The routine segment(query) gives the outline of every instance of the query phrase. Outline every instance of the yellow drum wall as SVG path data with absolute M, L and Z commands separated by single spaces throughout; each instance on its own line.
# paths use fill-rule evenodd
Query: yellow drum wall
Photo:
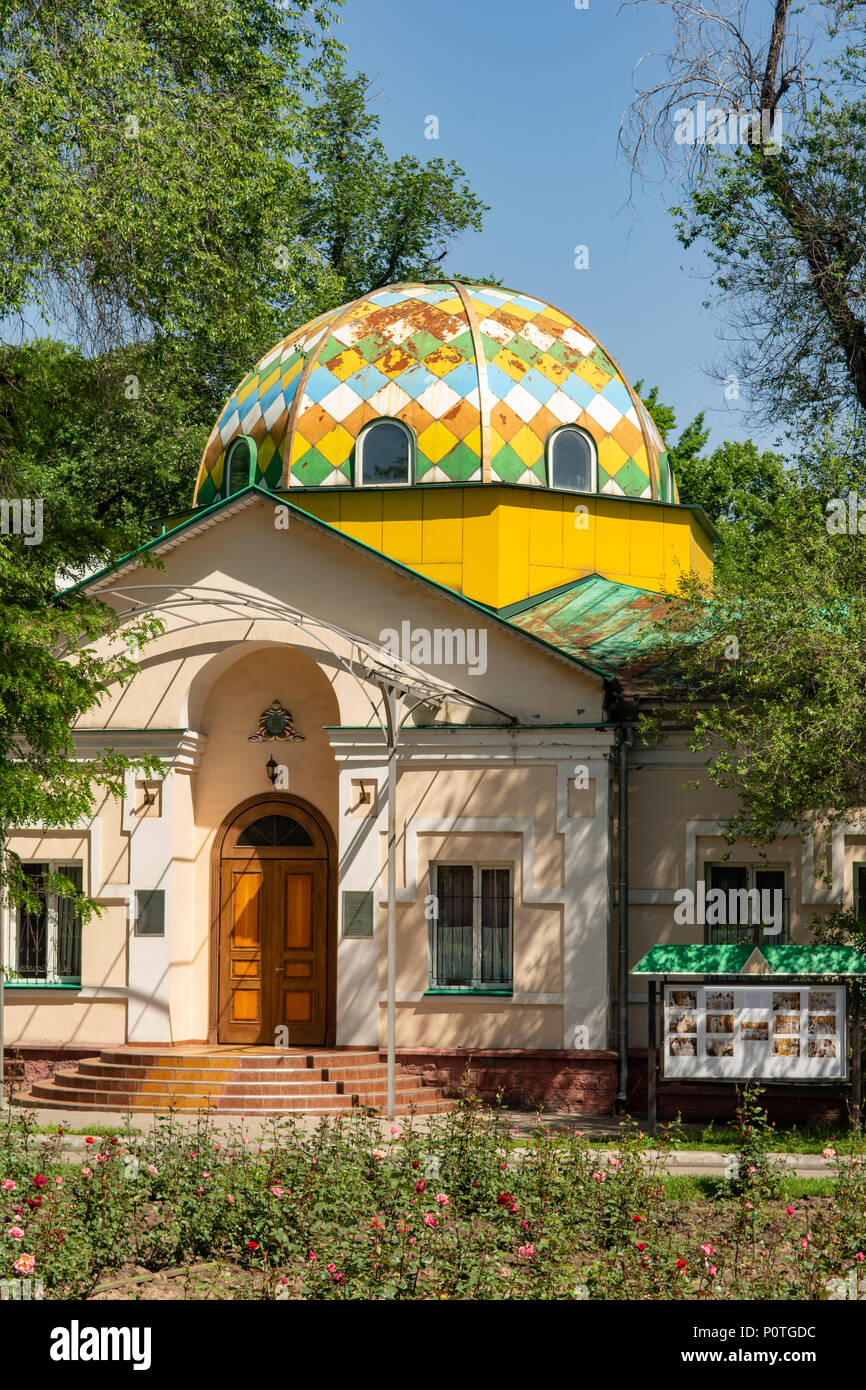
M 704 579 L 712 574 L 712 539 L 687 507 L 623 498 L 542 492 L 519 493 L 514 489 L 490 485 L 428 489 L 293 491 L 290 502 L 350 536 L 471 599 L 498 608 L 527 599 L 594 572 L 615 581 L 658 592 L 674 592 L 681 574 L 693 569 Z

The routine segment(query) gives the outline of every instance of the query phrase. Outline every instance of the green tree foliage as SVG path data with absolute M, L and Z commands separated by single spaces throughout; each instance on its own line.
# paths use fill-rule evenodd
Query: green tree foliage
M 377 136 L 378 117 L 370 108 L 371 84 L 362 72 L 351 78 L 341 72 L 329 77 L 313 110 L 313 126 L 316 132 L 317 158 L 300 224 L 301 235 L 308 239 L 342 283 L 342 299 L 351 299 L 388 283 L 443 276 L 443 263 L 457 233 L 480 229 L 485 205 L 471 192 L 462 170 L 454 163 L 437 158 L 424 163 L 407 154 L 392 161 Z
M 177 511 L 189 504 L 198 460 L 220 406 L 255 361 L 294 326 L 391 279 L 440 274 L 452 241 L 479 228 L 484 208 L 455 164 L 388 156 L 379 138 L 367 77 L 345 73 L 337 45 L 324 35 L 333 7 L 323 0 L 158 0 L 144 11 L 136 0 L 56 0 L 4 5 L 0 2 L 0 307 L 10 338 L 0 360 L 0 439 L 9 450 L 78 490 L 97 516 L 112 522 L 137 518 L 144 536 L 148 518 Z M 47 342 L 18 347 L 41 313 L 68 346 Z M 26 330 L 12 337 L 17 315 Z
M 806 419 L 814 426 L 863 412 L 866 402 L 866 181 L 863 176 L 866 151 L 866 8 L 861 0 L 821 0 L 805 6 L 782 0 L 756 7 L 742 0 L 632 0 L 664 12 L 671 25 L 660 66 L 643 65 L 636 95 L 623 124 L 622 139 L 636 169 L 645 173 L 652 163 L 650 151 L 683 179 L 684 204 L 673 209 L 682 243 L 704 250 L 717 304 L 729 325 L 733 367 L 746 386 L 756 411 L 790 428 Z
M 759 530 L 740 534 L 735 545 L 724 544 L 711 587 L 689 576 L 660 626 L 661 650 L 679 673 L 664 690 L 670 702 L 665 717 L 689 729 L 690 746 L 707 754 L 707 774 L 716 785 L 738 789 L 742 804 L 727 826 L 731 839 L 740 833 L 761 844 L 771 840 L 782 822 L 804 828 L 836 824 L 866 803 L 866 550 L 855 517 L 854 532 L 828 530 L 827 497 L 847 499 L 852 460 L 839 458 L 830 440 L 795 462 Z
M 5 462 L 0 471 L 2 530 L 0 537 L 0 892 L 5 890 L 13 902 L 29 902 L 18 860 L 6 847 L 6 826 L 32 823 L 50 826 L 72 825 L 88 814 L 98 794 L 121 795 L 125 770 L 136 762 L 111 750 L 96 758 L 77 760 L 71 727 L 80 716 L 95 709 L 111 683 L 125 684 L 135 672 L 134 652 L 157 630 L 152 622 L 142 621 L 126 626 L 120 639 L 112 610 L 71 587 L 107 548 L 123 550 L 128 537 L 122 530 L 108 531 L 66 494 L 41 491 L 42 479 L 34 469 Z M 53 886 L 66 893 L 72 886 L 66 881 Z M 153 759 L 137 764 L 155 768 Z M 55 598 L 58 584 L 67 591 Z

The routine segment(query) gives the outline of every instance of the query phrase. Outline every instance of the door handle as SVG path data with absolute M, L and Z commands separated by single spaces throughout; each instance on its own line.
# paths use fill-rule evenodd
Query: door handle
M 285 966 L 275 967 L 275 973 L 284 973 L 285 969 Z

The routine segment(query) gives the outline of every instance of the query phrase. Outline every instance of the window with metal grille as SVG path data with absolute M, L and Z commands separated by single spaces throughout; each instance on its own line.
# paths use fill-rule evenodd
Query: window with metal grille
M 785 870 L 715 863 L 705 865 L 705 880 L 707 892 L 719 888 L 725 893 L 727 923 L 706 922 L 706 944 L 780 944 L 790 940 L 789 901 L 786 891 Z M 778 921 L 772 915 L 777 902 L 781 904 L 781 915 Z M 707 904 L 707 916 L 711 912 Z
M 853 868 L 853 909 L 856 916 L 861 922 L 866 922 L 866 863 L 854 863 Z
M 431 987 L 442 989 L 483 989 L 510 990 L 513 982 L 512 949 L 513 925 L 513 903 L 510 868 L 492 865 L 440 865 L 432 866 L 435 910 L 430 933 Z
M 35 911 L 20 906 L 13 915 L 12 928 L 14 937 L 10 959 L 17 974 L 24 980 L 36 983 L 81 983 L 81 917 L 73 899 L 47 890 L 50 875 L 63 875 L 80 892 L 83 883 L 81 865 L 49 861 L 38 863 L 27 863 L 22 866 L 30 889 L 40 903 Z

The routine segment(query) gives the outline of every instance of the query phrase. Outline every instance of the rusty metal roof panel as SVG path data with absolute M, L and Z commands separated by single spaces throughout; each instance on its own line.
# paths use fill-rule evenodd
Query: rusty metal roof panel
M 665 599 L 663 595 L 592 575 L 577 581 L 567 589 L 518 607 L 514 605 L 502 613 L 512 624 L 558 648 L 574 658 L 589 662 L 612 676 L 653 664 L 653 625 L 664 611 Z

